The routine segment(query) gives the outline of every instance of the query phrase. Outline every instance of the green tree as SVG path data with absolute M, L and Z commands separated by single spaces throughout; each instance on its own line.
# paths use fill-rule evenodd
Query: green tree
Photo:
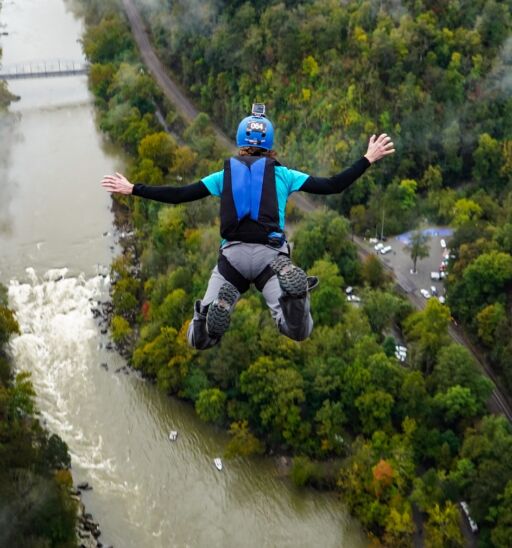
M 455 385 L 449 388 L 445 393 L 438 392 L 434 398 L 433 403 L 439 408 L 448 424 L 452 424 L 461 419 L 470 419 L 476 416 L 478 411 L 478 404 L 475 397 L 468 388 Z
M 492 392 L 493 386 L 492 382 L 481 373 L 475 360 L 468 349 L 462 345 L 454 344 L 450 344 L 440 349 L 433 373 L 429 380 L 429 385 L 435 388 L 436 391 L 445 392 L 456 385 L 469 389 L 476 398 L 479 405 L 479 411 L 483 412 L 487 402 Z
M 217 388 L 209 388 L 201 391 L 195 404 L 195 408 L 198 415 L 202 420 L 210 422 L 220 423 L 224 421 L 227 397 L 224 392 Z
M 412 271 L 415 273 L 417 272 L 416 267 L 418 259 L 422 259 L 428 257 L 430 253 L 430 247 L 429 243 L 430 239 L 428 235 L 424 234 L 420 231 L 415 231 L 417 232 L 412 233 L 408 244 L 404 247 L 409 253 L 413 262 L 413 267 Z
M 19 326 L 16 320 L 13 312 L 5 306 L 0 305 L 0 348 L 8 341 L 11 335 L 19 333 Z
M 165 171 L 168 171 L 175 159 L 177 148 L 177 144 L 174 138 L 165 132 L 158 132 L 145 136 L 141 141 L 138 147 L 138 153 L 141 158 L 151 160 L 155 166 Z
M 508 323 L 504 307 L 500 302 L 486 306 L 476 315 L 476 320 L 479 338 L 486 346 L 491 347 L 498 341 L 503 340 L 508 327 Z
M 439 190 L 442 186 L 443 179 L 441 170 L 440 166 L 436 165 L 429 165 L 425 171 L 420 181 L 420 187 L 424 188 L 430 191 L 435 190 Z
M 364 260 L 361 273 L 364 281 L 371 287 L 375 289 L 383 286 L 389 279 L 384 270 L 384 268 L 380 260 L 373 254 L 367 256 Z
M 318 276 L 321 280 L 321 284 L 311 295 L 311 305 L 314 321 L 320 325 L 333 325 L 339 322 L 343 313 L 346 308 L 346 300 L 343 290 L 342 292 L 343 279 L 339 274 L 338 266 L 327 259 L 321 259 L 316 261 L 308 273 L 313 276 Z
M 381 429 L 385 430 L 389 430 L 391 426 L 391 413 L 394 403 L 393 396 L 381 390 L 367 391 L 356 399 L 355 404 L 359 412 L 359 417 L 362 424 L 362 430 L 367 434 L 371 434 L 377 430 Z
M 402 304 L 401 299 L 389 292 L 373 290 L 368 289 L 363 294 L 363 309 L 369 320 L 371 326 L 375 333 L 381 334 L 390 327 L 400 309 Z
M 461 198 L 454 203 L 452 215 L 453 213 L 452 223 L 454 226 L 459 227 L 467 223 L 476 221 L 482 216 L 482 209 L 479 204 L 470 199 L 465 198 Z
M 457 506 L 453 503 L 448 501 L 443 507 L 436 503 L 431 507 L 427 508 L 428 519 L 425 525 L 425 546 L 428 548 L 435 548 L 440 547 L 453 548 L 464 547 L 464 542 L 459 524 L 460 516 Z
M 430 372 L 436 360 L 438 353 L 449 342 L 448 327 L 451 319 L 449 309 L 443 305 L 436 299 L 430 299 L 427 303 L 425 309 L 414 313 L 405 320 L 404 326 L 408 339 L 414 342 L 416 353 L 415 360 L 423 367 L 426 372 Z
M 249 426 L 247 421 L 238 421 L 232 423 L 230 426 L 229 432 L 232 437 L 227 446 L 225 454 L 226 458 L 232 458 L 238 456 L 244 456 L 244 457 L 263 453 L 264 447 L 260 441 L 250 432 Z
M 512 532 L 512 480 L 509 480 L 503 493 L 498 498 L 498 505 L 491 508 L 490 512 L 494 525 L 491 534 L 491 539 L 495 547 L 504 548 L 510 543 Z
M 300 374 L 285 361 L 281 359 L 274 360 L 261 356 L 240 376 L 240 385 L 242 393 L 247 394 L 252 411 L 253 420 L 260 423 L 276 439 L 285 441 L 292 447 L 300 446 L 304 438 L 309 433 L 310 425 L 302 421 L 300 407 L 305 399 L 303 388 L 304 382 Z
M 462 458 L 469 460 L 473 466 L 466 467 L 458 479 L 466 486 L 464 491 L 470 506 L 472 515 L 477 523 L 484 523 L 491 508 L 499 506 L 499 497 L 503 492 L 508 482 L 512 480 L 512 464 L 509 459 L 504 459 L 502 455 L 508 455 L 512 450 L 512 430 L 510 425 L 504 417 L 490 415 L 485 417 L 474 427 L 467 431 L 460 453 Z
M 347 420 L 341 402 L 333 402 L 330 400 L 324 400 L 320 408 L 315 415 L 316 428 L 321 444 L 321 451 L 325 453 L 332 451 L 340 452 L 344 449 L 343 431 L 343 427 Z
M 117 15 L 109 14 L 98 25 L 89 27 L 82 41 L 84 52 L 91 63 L 108 63 L 121 58 L 133 47 L 132 38 L 121 18 Z
M 112 327 L 112 338 L 116 344 L 125 344 L 132 335 L 133 331 L 126 319 L 118 315 L 114 315 L 112 318 L 111 329 Z

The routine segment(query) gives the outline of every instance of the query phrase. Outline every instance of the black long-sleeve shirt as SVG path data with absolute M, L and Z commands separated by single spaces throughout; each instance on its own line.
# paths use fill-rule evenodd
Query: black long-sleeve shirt
M 195 183 L 181 187 L 167 186 L 150 186 L 139 183 L 135 184 L 132 193 L 133 195 L 166 203 L 177 204 L 198 200 L 211 195 L 204 182 L 200 181 Z M 350 167 L 338 174 L 331 177 L 321 177 L 309 176 L 299 190 L 311 194 L 325 195 L 339 193 L 345 190 L 359 178 L 371 164 L 364 155 Z

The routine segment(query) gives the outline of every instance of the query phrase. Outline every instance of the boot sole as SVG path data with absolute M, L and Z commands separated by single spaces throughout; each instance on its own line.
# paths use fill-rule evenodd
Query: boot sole
M 221 338 L 229 327 L 232 308 L 239 296 L 238 290 L 231 284 L 227 282 L 221 286 L 217 299 L 212 302 L 208 309 L 206 320 L 206 326 L 209 335 L 214 338 Z M 219 303 L 222 302 L 227 304 L 227 307 Z
M 306 273 L 301 269 L 292 263 L 291 259 L 285 255 L 280 255 L 270 263 L 270 267 L 277 276 L 280 286 L 284 293 L 292 297 L 300 297 L 306 295 L 308 288 L 308 279 Z

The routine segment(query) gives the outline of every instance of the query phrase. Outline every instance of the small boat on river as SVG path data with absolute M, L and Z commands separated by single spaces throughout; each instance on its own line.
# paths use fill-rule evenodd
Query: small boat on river
M 173 431 L 170 432 L 169 437 L 170 441 L 176 441 L 178 436 L 178 432 L 173 430 Z
M 217 457 L 218 458 L 214 458 L 214 463 L 217 469 L 220 471 L 223 469 L 223 464 L 221 459 Z

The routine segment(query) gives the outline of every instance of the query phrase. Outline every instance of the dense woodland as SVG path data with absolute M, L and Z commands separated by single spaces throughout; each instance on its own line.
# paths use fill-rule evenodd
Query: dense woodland
M 141 1 L 161 56 L 195 97 L 199 105 L 232 134 L 253 100 L 265 101 L 277 128 L 278 151 L 294 168 L 329 173 L 343 168 L 362 153 L 367 137 L 374 132 L 388 132 L 396 144 L 397 154 L 376 166 L 348 192 L 329 201 L 332 206 L 351 219 L 354 230 L 361 235 L 374 234 L 383 209 L 389 213 L 386 225 L 388 234 L 396 234 L 423 220 L 451 225 L 458 230 L 452 245 L 454 253 L 448 285 L 448 299 L 454 316 L 463 323 L 484 350 L 508 392 L 512 394 L 512 317 L 508 295 L 512 280 L 512 54 L 512 1 L 460 0 L 443 1 L 397 0 L 274 2 L 200 2 L 201 8 L 193 2 Z
M 507 294 L 512 268 L 507 241 L 507 211 L 512 211 L 507 195 L 511 174 L 512 103 L 506 87 L 507 38 L 510 32 L 510 2 L 411 2 L 313 1 L 297 3 L 255 2 L 153 2 L 144 3 L 162 56 L 214 120 L 231 132 L 253 100 L 265 101 L 278 128 L 278 152 L 291 167 L 318 172 L 333 172 L 361 154 L 368 134 L 387 130 L 398 142 L 396 157 L 373 168 L 353 189 L 329 203 L 334 209 L 321 209 L 304 217 L 292 210 L 295 261 L 322 280 L 311 299 L 316 327 L 310 340 L 299 344 L 279 335 L 258 293 L 250 291 L 240 302 L 221 345 L 201 354 L 188 347 L 185 335 L 194 300 L 203 294 L 219 246 L 216 200 L 171 207 L 134 198 L 118 198 L 136 229 L 135 244 L 114 262 L 112 336 L 130 354 L 133 366 L 154 378 L 163 390 L 191 401 L 201 419 L 227 426 L 232 436 L 226 454 L 234 457 L 276 451 L 293 455 L 292 478 L 297 484 L 336 489 L 373 539 L 391 547 L 409 546 L 420 523 L 426 547 L 462 546 L 458 502 L 465 499 L 480 528 L 479 543 L 485 547 L 508 547 L 512 533 L 512 462 L 503 456 L 512 452 L 512 427 L 503 417 L 489 415 L 486 406 L 492 387 L 465 348 L 451 343 L 447 331 L 453 311 L 496 353 L 496 333 L 504 345 L 510 319 Z M 116 2 L 85 2 L 88 27 L 82 43 L 91 65 L 90 86 L 96 97 L 99 126 L 131 155 L 128 178 L 150 184 L 179 184 L 193 181 L 220 167 L 222 158 L 205 113 L 186 129 L 141 66 L 129 29 Z M 375 218 L 383 204 L 396 210 L 394 231 L 410 228 L 418 217 L 456 225 L 449 279 L 449 308 L 431 298 L 424 311 L 416 312 L 399 296 L 375 256 L 361 263 L 350 239 L 349 217 L 359 233 L 374 231 Z M 393 335 L 401 331 L 410 350 L 405 365 L 395 359 Z M 154 115 L 158 105 L 179 139 L 163 132 Z M 348 303 L 343 290 L 351 283 L 362 297 L 361 307 Z M 505 379 L 505 351 L 495 357 Z

